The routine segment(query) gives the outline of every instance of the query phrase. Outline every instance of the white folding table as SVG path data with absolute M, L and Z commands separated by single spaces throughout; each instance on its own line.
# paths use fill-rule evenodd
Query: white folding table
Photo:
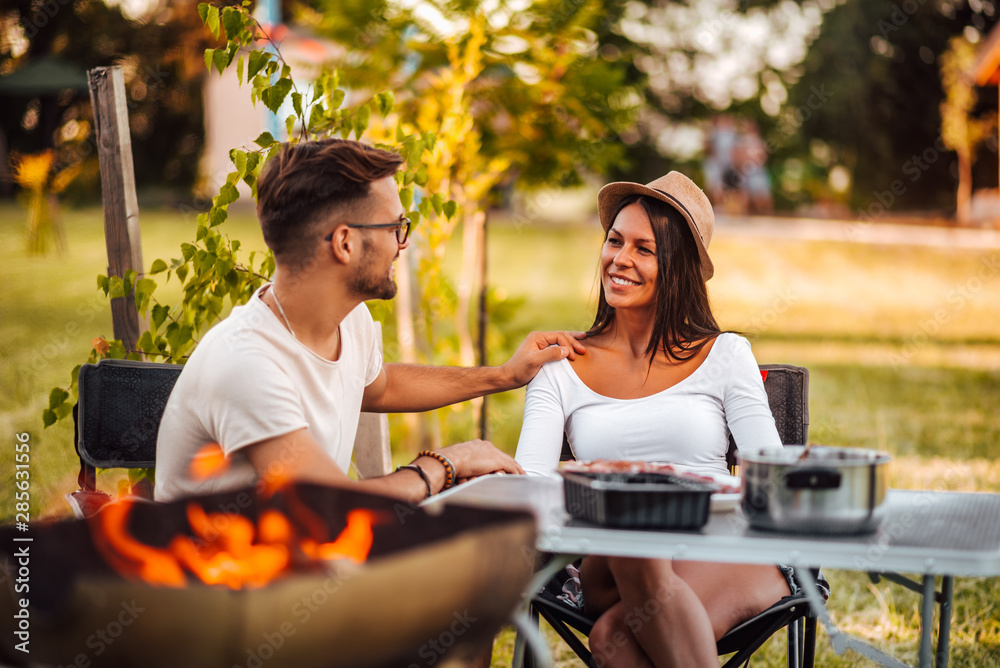
M 883 576 L 922 595 L 922 614 L 919 667 L 931 667 L 933 604 L 941 604 L 936 661 L 938 668 L 947 667 L 953 583 L 956 576 L 1000 576 L 1000 494 L 894 490 L 888 493 L 886 518 L 875 533 L 858 536 L 823 537 L 782 534 L 751 529 L 738 510 L 713 514 L 704 529 L 692 532 L 609 529 L 569 517 L 564 509 L 561 479 L 520 476 L 484 476 L 430 499 L 425 505 L 451 502 L 492 507 L 527 508 L 535 512 L 539 525 L 536 549 L 560 555 L 603 555 L 718 562 L 767 564 L 784 563 L 796 566 L 811 604 L 816 609 L 838 655 L 850 648 L 887 667 L 906 665 L 861 640 L 838 630 L 830 618 L 808 569 L 820 567 L 868 572 L 875 579 Z M 901 576 L 900 571 L 922 575 L 921 583 Z M 942 589 L 937 592 L 934 578 L 942 575 Z

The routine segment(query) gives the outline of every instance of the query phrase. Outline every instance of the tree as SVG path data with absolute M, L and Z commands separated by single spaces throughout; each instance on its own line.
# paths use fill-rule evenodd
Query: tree
M 124 67 L 137 185 L 189 191 L 195 180 L 202 133 L 202 106 L 201 85 L 204 75 L 200 54 L 212 39 L 201 27 L 192 0 L 166 4 L 153 15 L 137 21 L 123 15 L 120 7 L 110 7 L 104 2 L 86 2 L 11 0 L 0 15 L 0 29 L 8 39 L 0 40 L 0 73 L 7 73 L 38 57 L 57 56 L 83 70 L 117 64 Z M 28 155 L 50 147 L 55 149 L 54 171 L 83 162 L 82 176 L 92 179 L 74 190 L 76 197 L 93 197 L 97 177 L 96 150 L 89 97 L 83 93 L 23 98 L 4 98 L 0 104 L 0 122 L 12 151 Z
M 961 224 L 968 223 L 972 190 L 972 166 L 976 148 L 986 137 L 991 136 L 996 124 L 995 114 L 979 119 L 973 117 L 978 98 L 971 72 L 976 60 L 976 49 L 965 37 L 955 37 L 950 40 L 948 49 L 941 57 L 941 80 L 945 95 L 940 107 L 942 125 L 941 136 L 946 147 L 955 151 L 958 157 L 959 179 L 957 194 L 957 221 Z
M 396 114 L 407 131 L 434 128 L 436 141 L 425 164 L 429 187 L 458 204 L 454 219 L 431 217 L 416 231 L 407 259 L 416 259 L 414 281 L 408 261 L 399 266 L 400 293 L 393 305 L 401 360 L 411 362 L 474 364 L 471 313 L 473 286 L 483 260 L 480 239 L 494 191 L 515 181 L 528 188 L 579 183 L 586 172 L 604 173 L 624 163 L 624 147 L 616 138 L 634 119 L 641 96 L 626 80 L 625 67 L 602 56 L 595 29 L 607 30 L 606 4 L 595 0 L 538 0 L 521 8 L 502 1 L 486 11 L 474 3 L 425 2 L 415 11 L 385 2 L 361 3 L 320 0 L 292 6 L 295 18 L 345 46 L 345 56 L 336 64 L 348 88 L 364 90 L 393 89 Z M 451 235 L 460 228 L 464 234 L 462 269 L 457 284 L 443 273 L 444 253 Z M 443 422 L 429 417 L 420 426 L 425 447 L 442 444 Z
M 867 216 L 910 208 L 946 208 L 953 200 L 953 184 L 958 180 L 940 135 L 939 105 L 944 97 L 936 63 L 952 37 L 969 31 L 971 35 L 985 34 L 998 17 L 988 15 L 982 3 L 976 3 L 977 11 L 962 3 L 883 3 L 849 0 L 829 12 L 802 65 L 802 76 L 792 90 L 771 137 L 782 147 L 778 157 L 810 157 L 812 145 L 821 141 L 836 163 L 844 165 L 853 175 L 849 196 L 857 214 Z M 985 169 L 994 168 L 995 161 L 983 161 Z
M 135 350 L 127 350 L 121 342 L 95 337 L 88 363 L 107 357 L 137 359 L 145 357 L 182 364 L 203 333 L 234 306 L 245 303 L 256 289 L 274 273 L 273 254 L 241 253 L 241 242 L 224 234 L 229 206 L 241 196 L 236 184 L 245 182 L 255 198 L 257 179 L 265 163 L 280 150 L 280 143 L 265 131 L 255 140 L 256 148 L 238 147 L 229 152 L 233 167 L 208 211 L 198 215 L 194 241 L 182 244 L 177 258 L 154 260 L 146 276 L 130 270 L 125 277 L 98 276 L 97 285 L 110 299 L 134 294 L 134 304 L 140 316 L 149 318 L 149 329 L 141 335 Z M 338 87 L 338 74 L 330 69 L 322 72 L 307 96 L 295 88 L 290 65 L 257 44 L 264 39 L 262 28 L 248 13 L 249 0 L 238 7 L 224 7 L 202 4 L 197 8 L 202 20 L 223 46 L 204 50 L 204 64 L 220 73 L 235 66 L 240 82 L 246 82 L 250 99 L 277 113 L 286 99 L 291 99 L 294 111 L 285 121 L 287 128 L 301 127 L 303 133 L 292 135 L 290 140 L 335 136 L 361 138 L 367 130 L 373 111 L 386 118 L 392 113 L 393 95 L 380 91 L 359 105 L 344 108 L 345 91 Z M 401 188 L 401 199 L 412 201 L 415 187 L 426 183 L 427 177 L 421 158 L 434 143 L 434 133 L 408 134 L 387 120 L 389 132 L 396 144 L 381 146 L 399 151 L 407 163 L 396 176 Z M 43 417 L 45 427 L 69 415 L 77 397 L 78 366 L 71 371 L 69 387 L 52 389 Z M 182 303 L 176 306 L 160 303 L 154 294 L 160 282 L 176 277 L 183 286 Z M 446 218 L 455 205 L 429 192 L 414 218 L 438 208 Z

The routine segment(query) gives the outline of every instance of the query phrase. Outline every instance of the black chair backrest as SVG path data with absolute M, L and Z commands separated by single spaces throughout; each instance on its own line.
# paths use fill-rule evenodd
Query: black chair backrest
M 164 409 L 174 385 L 183 367 L 179 365 L 126 360 L 106 359 L 95 365 L 87 363 L 81 367 L 78 380 L 79 400 L 74 415 L 76 422 L 76 447 L 82 465 L 97 468 L 150 468 L 155 466 L 157 434 Z
M 766 364 L 760 366 L 769 405 L 782 445 L 805 445 L 808 441 L 809 415 L 808 387 L 810 382 L 808 368 L 784 364 Z M 560 461 L 574 460 L 575 456 L 564 433 L 564 437 Z M 727 457 L 727 464 L 731 470 L 736 464 L 736 445 L 731 435 Z
M 809 386 L 809 372 L 807 368 L 783 364 L 766 364 L 760 366 L 769 405 L 782 445 L 804 445 L 808 442 L 809 414 L 808 390 Z M 727 464 L 732 471 L 737 464 L 736 455 L 736 444 L 731 435 L 727 456 Z

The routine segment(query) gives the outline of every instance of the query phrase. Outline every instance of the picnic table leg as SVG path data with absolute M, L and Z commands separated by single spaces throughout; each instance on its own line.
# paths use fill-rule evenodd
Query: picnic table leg
M 936 589 L 935 588 L 935 575 L 928 574 L 923 577 L 921 629 L 921 635 L 919 651 L 919 662 L 920 668 L 931 668 L 931 639 Z
M 954 576 L 944 575 L 942 579 L 942 588 L 939 601 L 940 605 L 939 634 L 936 661 L 937 668 L 947 668 L 949 660 L 950 622 L 954 584 Z
M 825 629 L 835 653 L 841 655 L 849 649 L 854 651 L 886 668 L 908 668 L 907 665 L 860 639 L 838 629 L 832 620 L 820 594 L 814 578 L 809 568 L 793 562 L 803 588 L 812 608 Z

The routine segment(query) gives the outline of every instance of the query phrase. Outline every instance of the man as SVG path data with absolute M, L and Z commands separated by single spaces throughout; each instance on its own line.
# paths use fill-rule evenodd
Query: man
M 258 182 L 257 210 L 265 241 L 275 258 L 274 279 L 205 336 L 181 372 L 165 410 L 158 436 L 155 497 L 160 500 L 239 487 L 270 476 L 340 485 L 363 485 L 367 490 L 418 502 L 457 480 L 493 472 L 524 473 L 513 459 L 482 440 L 461 443 L 418 457 L 412 464 L 387 476 L 353 483 L 346 477 L 360 412 L 401 412 L 424 411 L 525 385 L 545 363 L 584 352 L 577 333 L 532 333 L 503 367 L 457 368 L 382 363 L 375 327 L 364 300 L 392 298 L 396 292 L 393 263 L 407 244 L 409 227 L 393 176 L 403 161 L 399 155 L 344 139 L 285 145 L 280 154 L 267 165 Z M 191 476 L 191 462 L 207 443 L 219 443 L 228 460 L 228 469 L 207 481 Z

